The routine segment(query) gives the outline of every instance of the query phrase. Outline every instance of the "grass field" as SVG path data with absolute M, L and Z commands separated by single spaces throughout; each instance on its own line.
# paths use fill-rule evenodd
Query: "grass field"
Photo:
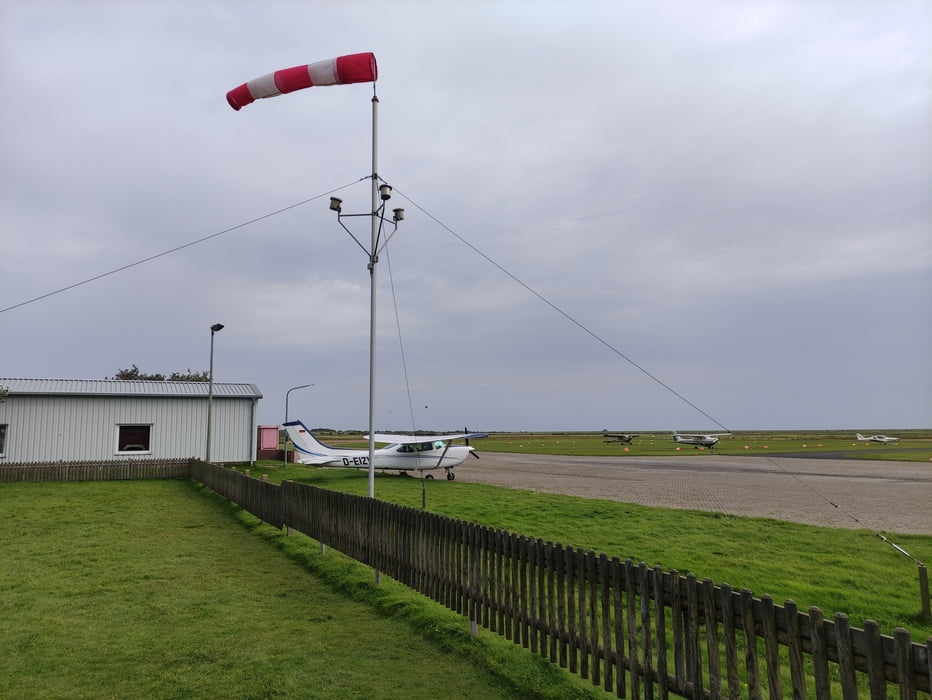
M 769 519 L 745 518 L 726 514 L 676 510 L 502 489 L 483 485 L 437 480 L 429 486 L 429 507 L 431 511 L 549 540 L 578 546 L 686 572 L 773 596 L 778 603 L 793 598 L 803 610 L 814 604 L 828 614 L 844 611 L 859 628 L 865 619 L 874 619 L 888 635 L 897 625 L 909 629 L 918 642 L 932 634 L 932 622 L 922 619 L 917 565 L 878 538 L 877 533 L 810 526 Z M 932 431 L 926 430 L 884 431 L 902 438 L 899 446 L 856 442 L 853 431 L 737 432 L 715 447 L 716 454 L 739 455 L 842 453 L 852 457 L 929 462 L 932 458 Z M 480 451 L 565 455 L 667 456 L 680 455 L 684 459 L 699 458 L 701 451 L 674 443 L 668 433 L 638 436 L 629 446 L 606 441 L 601 433 L 496 433 L 471 443 Z M 361 495 L 367 493 L 367 478 L 358 470 L 317 469 L 269 462 L 261 469 L 277 482 L 285 478 Z M 421 481 L 377 473 L 377 497 L 415 508 L 421 507 Z M 932 536 L 898 535 L 890 539 L 927 565 L 932 564 Z M 364 446 L 358 435 L 326 437 L 335 445 Z
M 134 482 L 34 483 L 0 485 L 0 563 L 0 698 L 403 698 L 464 698 L 593 697 L 583 683 L 488 635 L 478 644 L 467 644 L 463 621 L 388 580 L 376 589 L 361 583 L 372 573 L 332 552 L 322 558 L 307 537 L 287 537 L 188 481 Z M 367 602 L 346 594 L 355 588 L 371 597 Z
M 932 430 L 916 430 L 892 431 L 888 433 L 901 437 L 899 444 L 884 444 L 856 441 L 854 432 L 798 431 L 793 432 L 777 431 L 740 431 L 723 438 L 714 448 L 714 453 L 726 455 L 824 454 L 832 453 L 844 458 L 894 460 L 932 462 Z M 634 438 L 630 445 L 607 440 L 602 433 L 491 433 L 489 437 L 472 441 L 479 451 L 568 455 L 605 456 L 661 456 L 692 455 L 707 449 L 675 444 L 670 433 L 646 433 Z M 321 435 L 324 441 L 337 446 L 365 447 L 368 443 L 358 435 Z
M 510 489 L 440 479 L 429 482 L 377 472 L 376 493 L 380 499 L 415 508 L 421 508 L 422 488 L 426 488 L 429 511 L 526 535 L 577 546 L 686 573 L 762 594 L 771 594 L 777 603 L 793 598 L 803 610 L 815 605 L 829 615 L 841 611 L 849 615 L 853 626 L 862 627 L 865 619 L 874 619 L 888 635 L 897 626 L 908 628 L 918 642 L 932 634 L 932 623 L 922 620 L 917 565 L 868 531 L 817 527 L 764 518 L 748 518 L 717 513 L 659 508 Z M 268 462 L 256 467 L 274 483 L 286 479 L 358 495 L 367 495 L 367 480 L 365 471 L 317 468 Z M 932 562 L 932 536 L 897 535 L 891 539 L 921 561 Z
M 287 537 L 190 482 L 29 483 L 0 485 L 0 513 L 6 534 L 0 547 L 0 698 L 171 697 L 413 697 L 601 697 L 601 693 L 487 632 L 472 641 L 465 621 L 389 580 L 374 586 L 371 571 L 332 551 L 322 555 L 316 543 L 303 536 Z M 901 625 L 920 643 L 932 634 L 932 623 L 921 619 L 916 565 L 869 532 L 823 528 L 776 521 L 543 494 L 440 479 L 430 482 L 378 473 L 376 489 L 379 498 L 419 509 L 424 487 L 430 511 L 694 574 L 799 604 L 848 614 L 855 628 L 873 618 L 886 635 Z M 252 469 L 277 483 L 286 478 L 361 496 L 368 482 L 363 471 L 312 468 L 265 461 Z M 624 446 L 603 443 L 600 435 L 550 434 L 513 450 L 527 452 L 605 449 L 616 455 Z M 932 561 L 932 536 L 896 535 L 895 542 L 926 563 Z M 526 439 L 528 434 L 495 435 L 480 446 Z M 889 449 L 874 445 L 863 449 L 885 454 Z

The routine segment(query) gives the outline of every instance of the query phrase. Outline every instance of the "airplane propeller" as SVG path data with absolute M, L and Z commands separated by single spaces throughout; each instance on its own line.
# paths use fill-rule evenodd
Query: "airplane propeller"
M 475 452 L 474 451 L 469 453 L 477 459 L 479 459 L 479 455 Z M 468 434 L 470 432 L 468 428 L 469 427 L 464 427 L 464 433 Z M 465 438 L 465 445 L 469 447 L 469 438 Z

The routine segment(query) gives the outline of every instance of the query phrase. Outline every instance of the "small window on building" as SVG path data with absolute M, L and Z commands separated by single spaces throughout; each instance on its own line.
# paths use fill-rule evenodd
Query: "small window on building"
M 150 452 L 150 443 L 151 425 L 119 425 L 118 443 L 117 452 Z
M 0 455 L 5 455 L 5 441 L 7 429 L 7 424 L 0 424 Z

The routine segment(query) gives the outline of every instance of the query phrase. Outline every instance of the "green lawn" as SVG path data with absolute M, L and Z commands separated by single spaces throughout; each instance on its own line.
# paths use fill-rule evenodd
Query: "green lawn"
M 307 537 L 287 537 L 188 481 L 3 484 L 0 488 L 0 563 L 0 698 L 497 698 L 589 696 L 583 684 L 492 638 L 474 645 L 473 658 L 448 652 L 469 626 L 389 581 L 367 594 L 387 601 L 382 610 L 347 595 L 348 589 L 365 590 L 366 569 L 328 552 L 317 577 L 308 570 L 319 550 Z M 420 626 L 391 616 L 391 607 L 420 610 Z
M 734 589 L 749 588 L 757 597 L 769 593 L 779 605 L 787 599 L 795 600 L 803 611 L 814 605 L 830 616 L 835 612 L 848 613 L 852 626 L 862 627 L 865 619 L 875 620 L 886 635 L 899 626 L 909 630 L 917 642 L 932 634 L 932 622 L 922 620 L 917 565 L 870 531 L 826 528 L 763 518 L 749 518 L 717 513 L 652 507 L 503 488 L 442 479 L 426 481 L 379 472 L 375 475 L 377 498 L 420 509 L 425 487 L 429 511 L 555 542 L 580 546 L 615 556 L 709 578 L 717 584 L 728 582 Z M 279 463 L 262 463 L 253 473 L 265 473 L 274 482 L 288 479 L 358 495 L 367 494 L 367 478 L 365 470 L 324 469 L 293 465 L 283 469 Z M 922 561 L 932 564 L 932 536 L 887 534 L 891 540 Z

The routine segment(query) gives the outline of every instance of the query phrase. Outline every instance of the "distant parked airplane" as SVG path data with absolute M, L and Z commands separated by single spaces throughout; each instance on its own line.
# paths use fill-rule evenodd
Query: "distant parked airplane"
M 899 443 L 899 437 L 886 436 L 881 434 L 867 436 L 857 433 L 856 435 L 858 441 L 873 442 L 877 442 L 882 444 L 893 443 Z
M 730 435 L 730 433 L 708 434 L 683 434 L 673 431 L 673 438 L 675 442 L 683 444 L 689 444 L 694 445 L 697 449 L 701 446 L 709 447 L 711 449 L 720 441 L 720 437 Z
M 631 444 L 633 439 L 634 438 L 639 436 L 639 434 L 613 434 L 605 432 L 603 434 L 604 442 L 608 442 L 626 444 Z

